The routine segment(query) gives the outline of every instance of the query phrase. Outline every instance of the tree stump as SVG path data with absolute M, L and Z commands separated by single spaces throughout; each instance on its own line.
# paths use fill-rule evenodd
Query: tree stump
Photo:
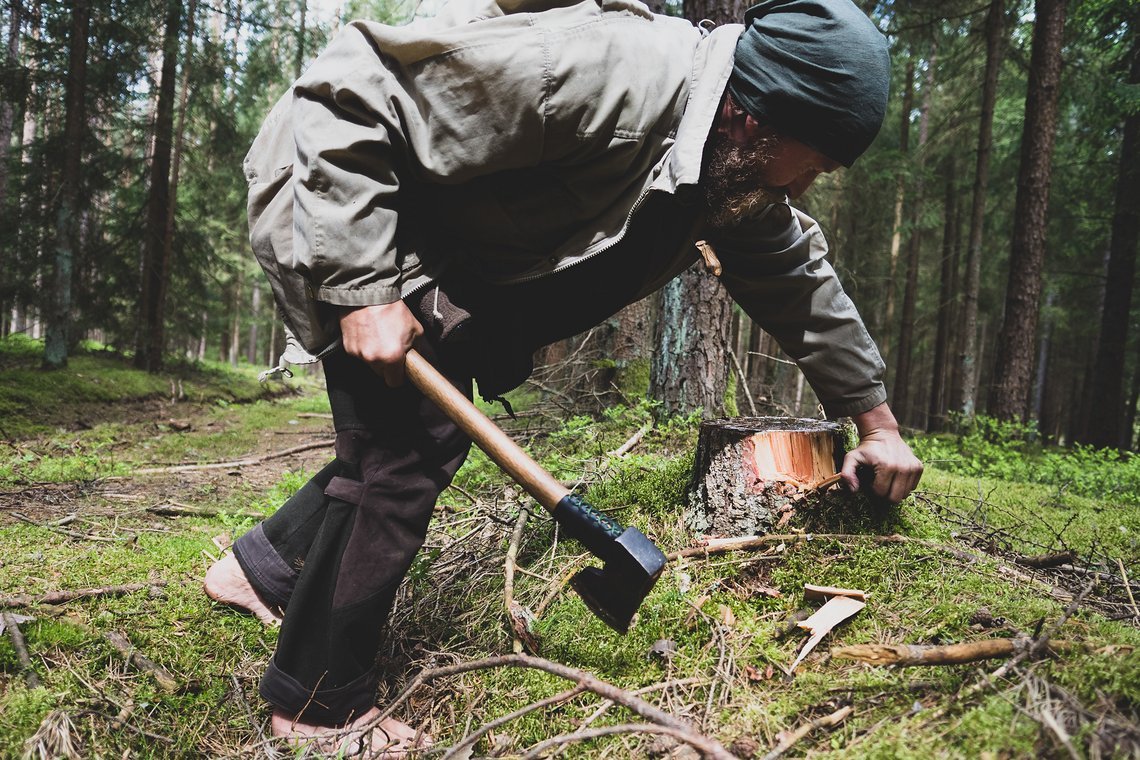
M 819 420 L 772 417 L 707 420 L 701 424 L 693 472 L 688 491 L 687 526 L 698 533 L 723 536 L 758 535 L 770 532 L 781 516 L 805 490 L 839 471 L 845 450 L 840 425 Z

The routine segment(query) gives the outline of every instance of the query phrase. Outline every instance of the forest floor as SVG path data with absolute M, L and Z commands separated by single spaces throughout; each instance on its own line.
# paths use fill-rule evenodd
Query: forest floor
M 1063 486 L 949 473 L 933 461 L 915 498 L 883 514 L 857 498 L 803 509 L 780 539 L 750 550 L 672 561 L 624 638 L 594 619 L 564 582 L 588 557 L 558 541 L 550 521 L 477 452 L 442 497 L 427 543 L 399 593 L 384 650 L 380 705 L 402 696 L 401 717 L 435 737 L 430 757 L 693 757 L 655 723 L 551 672 L 566 665 L 616 687 L 619 702 L 640 699 L 686 722 L 687 730 L 742 757 L 802 756 L 825 757 L 1140 757 L 1140 584 L 1124 580 L 1140 576 L 1140 514 L 1135 502 L 1082 496 Z M 0 428 L 0 611 L 8 631 L 0 639 L 0 757 L 289 757 L 296 754 L 268 739 L 268 710 L 256 689 L 278 633 L 251 618 L 211 603 L 200 590 L 205 569 L 233 540 L 274 508 L 332 456 L 327 401 L 313 379 L 259 388 L 252 370 L 184 368 L 156 378 L 136 374 L 111 356 L 81 355 L 63 373 L 37 374 L 33 351 L 0 353 Z M 646 405 L 612 407 L 600 417 L 568 416 L 553 407 L 533 404 L 510 429 L 558 478 L 579 483 L 592 502 L 650 534 L 668 553 L 695 544 L 680 519 L 697 426 L 692 419 L 654 425 L 629 453 L 611 453 L 652 420 Z M 1070 645 L 1060 654 L 931 667 L 883 668 L 832 657 L 831 649 L 852 644 L 939 644 L 1044 636 Z M 798 611 L 819 606 L 803 596 L 807 583 L 866 590 L 867 607 L 829 634 L 792 676 L 787 672 L 805 636 L 783 632 Z M 518 551 L 511 595 L 537 617 L 524 637 L 534 659 L 486 659 L 511 655 L 514 636 L 504 611 L 506 556 Z M 1047 570 L 1026 567 L 1025 557 L 1071 550 L 1072 559 Z

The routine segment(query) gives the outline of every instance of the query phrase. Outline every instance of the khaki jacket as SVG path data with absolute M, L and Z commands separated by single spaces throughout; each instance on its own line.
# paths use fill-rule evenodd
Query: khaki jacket
M 648 192 L 690 192 L 699 180 L 704 145 L 728 79 L 741 26 L 729 24 L 707 33 L 683 20 L 655 15 L 637 0 L 452 0 L 440 15 L 399 28 L 357 20 L 343 29 L 268 116 L 246 159 L 251 244 L 269 279 L 291 340 L 283 361 L 301 364 L 337 346 L 337 329 L 324 304 L 351 306 L 393 302 L 427 286 L 462 256 L 490 281 L 510 283 L 540 277 L 615 247 Z M 826 247 L 816 222 L 798 214 L 778 245 L 740 246 L 744 259 L 780 252 L 781 272 L 762 266 L 768 285 L 753 280 L 749 266 L 726 266 L 725 282 L 757 322 L 767 325 L 801 366 L 832 414 L 851 414 L 882 402 L 881 360 L 825 259 Z M 830 355 L 840 366 L 824 367 Z

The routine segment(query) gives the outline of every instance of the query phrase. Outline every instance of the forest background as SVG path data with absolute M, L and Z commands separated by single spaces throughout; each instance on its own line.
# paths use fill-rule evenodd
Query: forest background
M 952 417 L 987 412 L 1003 420 L 1032 421 L 1048 441 L 1133 448 L 1140 387 L 1140 344 L 1131 297 L 1140 213 L 1140 41 L 1140 5 L 1129 0 L 863 3 L 890 40 L 893 68 L 889 114 L 879 137 L 856 167 L 819 180 L 800 203 L 823 224 L 839 274 L 868 322 L 887 362 L 892 406 L 905 426 L 939 431 Z M 4 64 L 0 81 L 0 337 L 16 333 L 45 340 L 45 367 L 58 367 L 84 338 L 132 356 L 136 365 L 156 372 L 166 363 L 212 359 L 271 366 L 283 343 L 270 296 L 247 245 L 242 158 L 270 106 L 343 23 L 358 16 L 399 23 L 434 9 L 386 0 L 356 0 L 318 13 L 303 0 L 116 0 L 105 3 L 8 0 L 3 14 Z M 815 415 L 815 398 L 769 336 L 732 305 L 713 278 L 697 269 L 588 335 L 547 351 L 543 366 L 573 355 L 578 363 L 558 378 L 559 391 L 590 401 L 616 387 L 648 388 L 667 414 L 703 408 L 707 417 L 735 410 Z M 721 22 L 740 18 L 742 7 L 692 5 L 657 9 Z
M 534 377 L 513 396 L 518 420 L 483 406 L 551 472 L 676 555 L 626 637 L 613 636 L 565 587 L 564 572 L 587 561 L 478 450 L 441 498 L 428 540 L 401 589 L 385 649 L 381 705 L 404 693 L 403 716 L 460 756 L 555 752 L 571 757 L 685 756 L 647 735 L 589 739 L 589 732 L 620 728 L 606 701 L 541 674 L 484 664 L 523 647 L 649 699 L 741 757 L 788 750 L 844 757 L 1140 757 L 1140 552 L 1140 458 L 1135 457 L 1140 355 L 1132 294 L 1140 219 L 1140 2 L 1125 0 L 924 0 L 860 3 L 890 39 L 893 63 L 890 108 L 878 140 L 854 168 L 821 178 L 801 202 L 831 240 L 831 258 L 885 354 L 892 405 L 927 468 L 920 492 L 893 511 L 833 493 L 800 510 L 765 544 L 721 558 L 704 551 L 683 518 L 700 416 L 772 413 L 817 416 L 817 401 L 794 365 L 701 266 L 589 332 L 541 351 Z M 358 0 L 335 6 L 302 0 L 6 0 L 0 13 L 0 525 L 0 756 L 277 756 L 256 691 L 275 634 L 254 619 L 217 609 L 200 591 L 206 566 L 327 463 L 332 435 L 318 369 L 259 385 L 256 372 L 276 363 L 284 337 L 247 242 L 242 159 L 268 109 L 339 28 L 356 16 L 403 23 L 435 6 Z M 805 583 L 866 589 L 872 603 L 829 638 L 828 645 L 1067 640 L 1073 649 L 1056 659 L 1017 655 L 999 665 L 888 669 L 841 662 L 821 645 L 793 676 L 788 667 L 801 640 L 787 631 L 806 607 Z M 686 2 L 656 9 L 720 23 L 741 18 L 741 3 Z M 520 633 L 510 603 L 532 609 L 537 619 Z M 422 673 L 483 664 L 468 672 L 423 682 Z

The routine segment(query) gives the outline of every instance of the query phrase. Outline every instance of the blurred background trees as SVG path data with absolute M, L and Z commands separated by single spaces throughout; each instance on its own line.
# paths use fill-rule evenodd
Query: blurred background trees
M 859 2 L 891 40 L 894 73 L 888 118 L 875 144 L 855 167 L 820 179 L 799 204 L 822 224 L 831 242 L 833 262 L 888 359 L 888 383 L 895 412 L 907 426 L 938 431 L 962 413 L 1035 421 L 1048 440 L 1132 447 L 1140 381 L 1140 342 L 1132 293 L 1140 218 L 1140 4 L 1126 0 L 914 0 L 906 2 Z M 211 359 L 265 365 L 281 350 L 281 333 L 246 240 L 243 157 L 269 107 L 343 23 L 356 16 L 397 23 L 435 12 L 435 5 L 355 0 L 338 9 L 306 0 L 77 0 L 6 0 L 0 21 L 4 49 L 0 86 L 0 336 L 19 332 L 46 340 L 45 365 L 63 366 L 69 349 L 85 338 L 133 356 L 135 363 L 157 372 L 166 362 Z M 767 334 L 717 293 L 696 269 L 685 280 L 585 335 L 542 352 L 540 385 L 587 408 L 651 393 L 667 411 L 818 413 L 812 391 Z M 656 10 L 723 23 L 744 7 L 727 3 L 658 3 Z M 711 320 L 699 354 L 667 329 L 689 318 Z M 709 378 L 700 394 L 676 392 L 687 376 Z

